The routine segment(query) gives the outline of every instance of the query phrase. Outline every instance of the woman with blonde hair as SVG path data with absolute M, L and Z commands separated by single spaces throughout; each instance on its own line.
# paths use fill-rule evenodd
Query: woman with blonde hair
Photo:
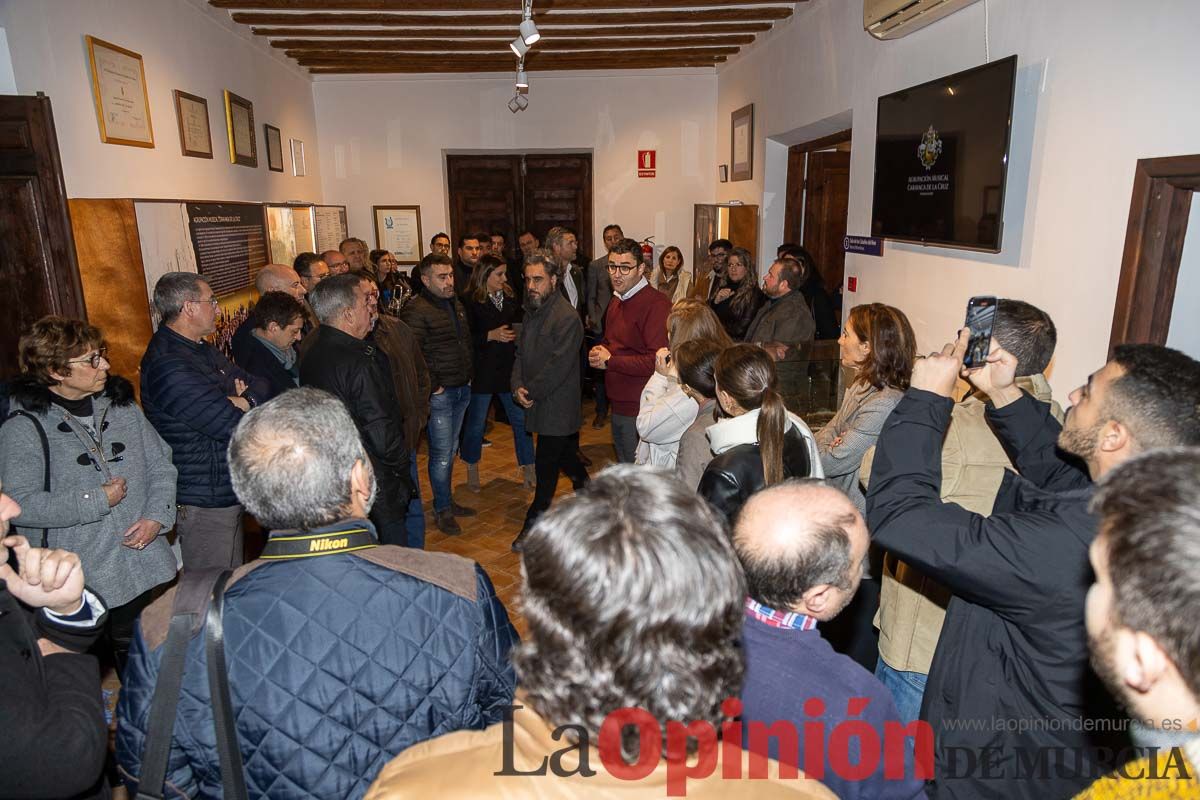
M 675 303 L 667 320 L 668 347 L 657 350 L 654 374 L 650 377 L 642 391 L 636 423 L 639 440 L 634 463 L 674 468 L 681 438 L 686 430 L 695 422 L 699 408 L 698 403 L 683 391 L 673 359 L 675 349 L 686 342 L 704 339 L 715 341 L 722 349 L 733 344 L 712 311 L 703 301 L 694 298 L 685 298 Z
M 759 310 L 766 301 L 766 296 L 759 286 L 753 257 L 747 249 L 738 247 L 730 251 L 724 274 L 719 279 L 710 304 L 730 337 L 736 341 L 743 341 L 751 323 Z
M 660 255 L 657 266 L 653 272 L 650 281 L 651 286 L 666 295 L 673 303 L 687 297 L 691 284 L 691 274 L 684 269 L 684 258 L 681 249 L 673 245 L 665 248 Z
M 824 477 L 813 433 L 799 417 L 787 411 L 778 387 L 774 361 L 762 348 L 749 344 L 737 344 L 723 351 L 717 359 L 714 370 L 716 397 L 725 418 L 708 428 L 708 437 L 714 457 L 702 475 L 697 491 L 732 523 L 751 494 L 788 478 Z

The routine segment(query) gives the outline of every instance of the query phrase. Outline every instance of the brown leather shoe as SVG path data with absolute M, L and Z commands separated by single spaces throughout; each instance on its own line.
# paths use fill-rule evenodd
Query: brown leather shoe
M 456 536 L 462 533 L 462 529 L 458 524 L 451 509 L 435 512 L 435 520 L 437 528 L 448 536 Z

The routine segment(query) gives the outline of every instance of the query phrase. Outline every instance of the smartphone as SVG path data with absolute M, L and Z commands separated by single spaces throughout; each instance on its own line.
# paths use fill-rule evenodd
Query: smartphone
M 981 368 L 986 365 L 994 323 L 997 304 L 997 298 L 992 296 L 977 296 L 971 298 L 968 303 L 964 326 L 970 330 L 970 336 L 963 363 L 964 367 L 971 369 Z

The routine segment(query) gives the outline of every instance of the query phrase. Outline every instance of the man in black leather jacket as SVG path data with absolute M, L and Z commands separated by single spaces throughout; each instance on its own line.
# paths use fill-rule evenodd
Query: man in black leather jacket
M 371 318 L 367 297 L 358 276 L 347 274 L 327 278 L 310 293 L 310 301 L 321 326 L 300 360 L 300 385 L 323 389 L 338 397 L 346 406 L 357 427 L 376 474 L 379 492 L 370 516 L 383 543 L 405 545 L 407 541 L 404 522 L 408 504 L 414 493 L 410 475 L 410 450 L 405 439 L 404 424 L 386 356 L 376 344 L 363 340 L 371 330 Z
M 83 654 L 99 635 L 106 613 L 103 603 L 84 587 L 84 579 L 78 556 L 67 551 L 32 548 L 23 536 L 7 537 L 9 520 L 20 515 L 21 508 L 9 496 L 0 494 L 0 635 L 0 671 L 6 690 L 0 694 L 0 729 L 5 733 L 0 774 L 0 797 L 47 798 L 108 798 L 108 787 L 101 775 L 107 748 L 98 664 L 93 656 Z M 10 562 L 9 547 L 16 553 Z

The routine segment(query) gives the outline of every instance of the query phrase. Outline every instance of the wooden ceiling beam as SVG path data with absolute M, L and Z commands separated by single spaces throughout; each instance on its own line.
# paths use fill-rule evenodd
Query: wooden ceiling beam
M 223 9 L 259 9 L 335 11 L 441 11 L 458 13 L 472 11 L 507 11 L 514 8 L 514 0 L 209 0 L 210 5 Z M 786 6 L 789 13 L 793 4 L 782 0 L 536 0 L 537 11 L 575 10 L 590 11 L 610 9 L 638 9 L 647 7 L 672 8 L 773 5 Z
M 287 56 L 295 57 L 310 53 L 338 52 L 342 53 L 431 52 L 482 52 L 511 53 L 507 40 L 468 41 L 449 39 L 415 39 L 409 40 L 275 40 L 270 43 L 275 48 L 284 49 Z M 558 52 L 584 50 L 597 50 L 642 49 L 669 52 L 674 50 L 708 47 L 735 53 L 739 47 L 753 42 L 754 36 L 730 36 L 692 37 L 672 39 L 651 38 L 607 39 L 591 40 L 581 35 L 558 38 L 543 37 L 536 45 L 537 52 Z
M 333 28 L 299 27 L 294 28 L 252 27 L 252 34 L 271 38 L 341 38 L 345 39 L 360 38 L 413 39 L 434 38 L 481 39 L 511 40 L 515 35 L 511 27 L 488 29 L 469 27 L 417 28 L 390 29 L 382 28 Z M 769 21 L 757 23 L 722 23 L 665 28 L 658 26 L 585 27 L 569 28 L 538 24 L 547 40 L 554 34 L 568 35 L 581 38 L 613 37 L 698 36 L 733 34 L 754 34 L 769 31 L 772 25 Z
M 460 64 L 472 66 L 475 71 L 510 71 L 515 69 L 515 59 L 510 55 L 447 53 L 400 53 L 396 54 L 378 53 L 340 53 L 318 54 L 307 52 L 294 57 L 301 66 L 387 66 L 392 64 L 409 63 L 421 64 L 431 71 L 440 71 L 441 66 L 447 64 Z M 543 52 L 527 54 L 525 66 L 532 69 L 551 69 L 551 64 L 592 63 L 656 62 L 712 61 L 716 58 L 735 54 L 738 48 L 705 48 L 693 50 L 655 51 L 627 51 L 612 53 L 596 51 L 587 52 L 553 53 Z
M 319 26 L 324 27 L 344 25 L 371 25 L 395 27 L 444 27 L 448 25 L 495 26 L 510 26 L 514 29 L 521 19 L 520 13 L 457 15 L 442 15 L 391 13 L 284 13 L 251 11 L 231 13 L 233 22 L 251 25 Z M 564 13 L 546 14 L 535 8 L 534 18 L 539 28 L 572 25 L 592 26 L 601 25 L 662 25 L 725 22 L 764 22 L 789 18 L 792 12 L 790 7 L 768 6 L 749 8 L 717 8 L 694 11 L 668 11 L 654 10 L 602 13 Z
M 472 73 L 481 71 L 478 66 L 469 64 L 440 63 L 432 64 L 427 61 L 423 63 L 409 63 L 384 66 L 352 65 L 313 67 L 307 68 L 310 74 L 319 75 L 356 74 L 418 74 L 441 73 Z M 652 62 L 619 62 L 615 63 L 601 62 L 543 66 L 542 71 L 610 70 L 621 69 L 667 69 L 712 67 L 725 61 L 724 56 L 706 61 L 684 62 L 674 61 Z M 493 69 L 481 70 L 488 72 L 511 72 L 511 65 L 506 69 Z

